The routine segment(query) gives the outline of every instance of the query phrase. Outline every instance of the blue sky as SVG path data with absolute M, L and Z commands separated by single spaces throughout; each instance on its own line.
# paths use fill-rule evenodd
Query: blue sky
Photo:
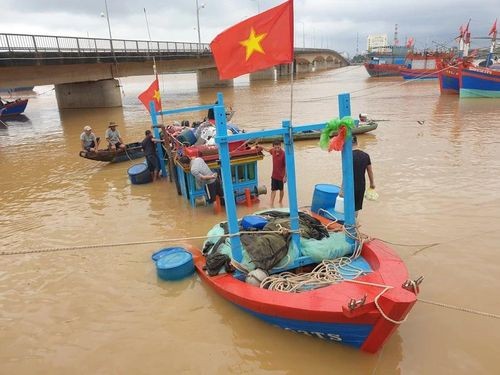
M 453 45 L 453 38 L 457 35 L 459 26 L 471 19 L 472 36 L 486 36 L 495 19 L 500 16 L 500 0 L 483 0 L 479 3 L 461 0 L 398 0 L 295 0 L 295 46 L 332 48 L 340 52 L 346 51 L 351 54 L 366 49 L 366 37 L 370 34 L 386 33 L 392 42 L 394 31 L 394 25 L 398 24 L 400 43 L 410 36 L 414 37 L 417 49 L 432 48 L 438 43 Z M 2 21 L 0 25 L 0 33 L 23 33 L 30 34 L 101 37 L 108 38 L 108 28 L 106 18 L 100 16 L 105 10 L 105 0 L 27 0 L 19 1 L 3 0 Z M 144 9 L 145 7 L 153 40 L 198 42 L 196 0 L 107 0 L 113 39 L 148 39 Z M 199 10 L 201 42 L 210 42 L 217 34 L 233 24 L 283 2 L 278 0 L 197 0 L 205 6 Z M 488 46 L 488 41 L 473 41 L 472 48 Z

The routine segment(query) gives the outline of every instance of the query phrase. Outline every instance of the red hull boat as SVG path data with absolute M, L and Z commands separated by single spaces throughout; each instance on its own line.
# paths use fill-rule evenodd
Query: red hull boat
M 249 284 L 239 279 L 237 275 L 226 273 L 210 277 L 205 269 L 206 259 L 198 248 L 187 248 L 193 253 L 196 270 L 202 280 L 223 297 L 255 316 L 276 326 L 292 331 L 323 339 L 346 344 L 371 353 L 377 352 L 406 317 L 416 301 L 416 291 L 407 285 L 415 285 L 408 281 L 408 272 L 403 262 L 392 249 L 379 240 L 373 240 L 364 243 L 361 254 L 352 264 L 366 270 L 366 274 L 354 280 L 347 280 L 325 287 L 299 293 L 290 293 L 270 290 Z M 311 215 L 328 225 L 332 223 L 323 217 L 313 214 Z

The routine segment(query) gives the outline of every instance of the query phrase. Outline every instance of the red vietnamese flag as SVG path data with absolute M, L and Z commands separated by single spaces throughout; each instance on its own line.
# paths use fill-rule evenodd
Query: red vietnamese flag
M 156 78 L 149 87 L 149 88 L 138 96 L 139 100 L 144 104 L 149 113 L 150 107 L 150 101 L 154 101 L 156 113 L 157 112 L 162 110 L 161 101 L 158 78 Z
M 265 69 L 278 64 L 289 63 L 293 61 L 294 32 L 293 27 L 293 0 L 290 0 L 282 4 L 241 22 L 220 33 L 210 44 L 221 80 L 234 78 L 243 74 Z
M 494 37 L 496 37 L 497 29 L 497 19 L 496 19 L 491 29 L 490 30 L 488 35 L 490 36 L 490 35 Z

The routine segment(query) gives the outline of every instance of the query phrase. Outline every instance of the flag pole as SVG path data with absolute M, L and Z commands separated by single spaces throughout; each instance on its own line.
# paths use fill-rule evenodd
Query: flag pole
M 292 117 L 293 119 L 293 99 L 294 79 L 294 60 L 292 60 L 292 61 L 290 64 L 290 85 L 291 89 L 290 96 L 290 122 L 292 125 L 293 127 Z
M 165 122 L 164 121 L 163 111 L 160 112 L 161 120 L 161 125 L 164 135 L 164 142 L 166 153 L 168 157 L 168 169 L 169 181 L 172 182 L 173 180 L 172 176 L 174 168 L 173 167 L 173 162 L 172 151 L 171 151 L 169 135 L 166 130 L 164 126 Z M 152 56 L 153 62 L 153 71 L 156 79 L 158 83 L 158 88 L 160 91 L 159 78 L 156 64 L 155 55 Z M 146 8 L 143 8 L 144 12 L 147 29 L 148 32 L 149 42 L 153 42 L 152 41 L 149 25 Z M 159 152 L 158 155 L 163 160 L 163 152 Z M 160 107 L 162 107 L 161 102 L 161 94 L 160 97 Z M 150 49 L 148 44 L 148 55 Z
M 291 8 L 290 13 L 290 21 L 291 33 L 290 31 L 291 47 L 292 51 L 291 51 L 290 74 L 290 85 L 291 89 L 290 96 L 290 126 L 293 127 L 293 100 L 294 78 L 294 66 L 295 68 L 294 59 L 294 0 L 288 0 Z M 289 135 L 292 136 L 291 130 Z
M 152 42 L 152 40 L 150 32 L 149 23 L 148 21 L 146 8 L 143 8 L 144 12 L 147 29 L 148 32 L 149 42 Z M 159 78 L 158 76 L 156 62 L 154 54 L 152 57 L 153 63 L 153 70 L 155 77 L 158 81 L 159 83 Z M 162 123 L 163 126 L 164 122 L 163 113 L 161 113 Z M 148 54 L 149 56 L 149 51 L 150 49 L 148 44 L 148 46 Z M 161 94 L 160 96 L 160 107 L 161 105 Z

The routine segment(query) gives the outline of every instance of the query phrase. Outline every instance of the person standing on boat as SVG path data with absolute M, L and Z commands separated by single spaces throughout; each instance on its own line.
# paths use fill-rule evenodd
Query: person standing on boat
M 272 142 L 273 147 L 269 149 L 264 148 L 264 150 L 270 153 L 272 157 L 273 162 L 273 166 L 271 178 L 271 193 L 270 202 L 273 207 L 276 195 L 276 191 L 279 191 L 279 202 L 281 205 L 283 200 L 284 194 L 284 182 L 285 184 L 287 179 L 286 174 L 285 153 L 281 146 L 281 140 L 276 140 Z
M 149 171 L 151 172 L 153 183 L 159 178 L 160 164 L 156 150 L 155 143 L 162 142 L 161 140 L 154 139 L 152 132 L 149 130 L 145 130 L 145 137 L 141 144 L 143 150 L 145 155 Z
M 374 177 L 370 158 L 369 154 L 359 149 L 358 146 L 357 138 L 354 134 L 352 137 L 353 157 L 353 166 L 354 188 L 354 195 L 356 216 L 358 215 L 358 211 L 362 209 L 366 186 L 365 175 L 367 172 L 371 189 L 375 189 Z
M 125 150 L 126 146 L 123 142 L 120 133 L 116 128 L 118 125 L 114 122 L 110 122 L 108 126 L 108 129 L 106 130 L 105 137 L 109 144 L 109 146 L 108 146 L 110 150 L 115 151 L 118 149 Z
M 99 144 L 100 138 L 95 135 L 92 131 L 91 127 L 87 125 L 82 129 L 85 130 L 81 133 L 80 138 L 81 142 L 82 150 L 87 151 L 93 152 L 97 152 Z
M 217 195 L 222 196 L 222 190 L 220 182 L 217 177 L 218 177 L 217 173 L 213 172 L 208 166 L 204 160 L 200 157 L 190 158 L 186 156 L 182 156 L 179 160 L 183 165 L 189 163 L 190 167 L 190 171 L 195 179 L 198 188 L 204 187 L 208 198 L 208 203 L 213 203 Z

